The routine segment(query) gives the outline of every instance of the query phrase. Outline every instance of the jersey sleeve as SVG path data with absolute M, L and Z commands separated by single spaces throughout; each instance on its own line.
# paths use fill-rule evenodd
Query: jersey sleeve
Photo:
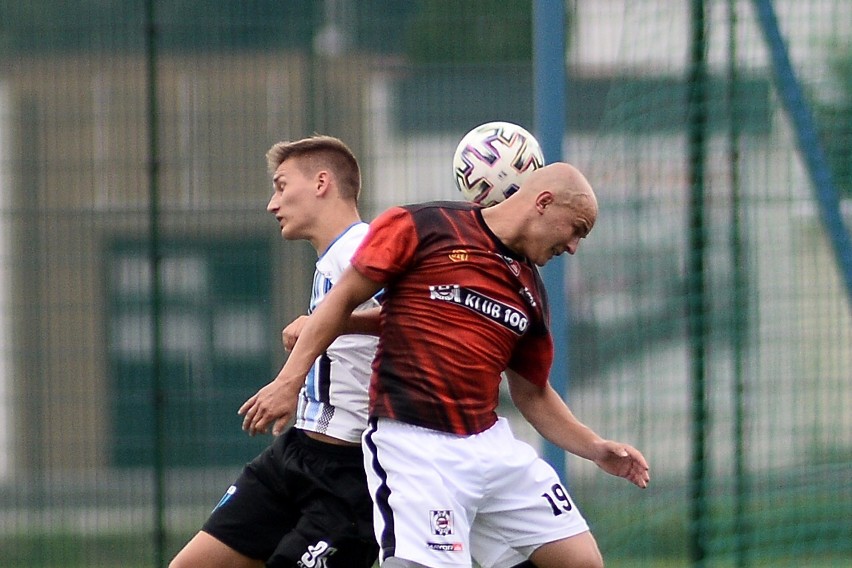
M 419 240 L 414 222 L 409 211 L 399 207 L 392 207 L 377 217 L 371 224 L 366 236 L 352 258 L 351 264 L 360 273 L 371 280 L 381 283 L 387 283 L 409 267 L 414 259 Z
M 554 355 L 554 349 L 551 335 L 547 332 L 541 333 L 531 332 L 521 338 L 512 355 L 508 368 L 517 373 L 530 382 L 540 387 L 546 386 Z

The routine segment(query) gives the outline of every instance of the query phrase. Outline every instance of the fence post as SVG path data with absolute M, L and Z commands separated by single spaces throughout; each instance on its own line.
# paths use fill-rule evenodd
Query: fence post
M 707 76 L 705 14 L 704 0 L 693 0 L 691 4 L 691 29 L 689 78 L 687 86 L 688 120 L 689 221 L 688 282 L 687 298 L 690 359 L 690 380 L 692 387 L 692 422 L 693 428 L 692 445 L 690 548 L 693 566 L 704 566 L 707 554 L 707 541 L 710 528 L 707 494 L 707 485 L 709 472 L 707 447 L 707 401 L 705 380 L 708 327 L 707 321 L 706 272 L 705 252 L 707 241 L 707 230 L 704 211 L 707 108 Z
M 149 246 L 148 250 L 151 282 L 152 362 L 152 385 L 151 400 L 154 414 L 153 437 L 153 494 L 155 566 L 162 567 L 166 565 L 165 551 L 166 545 L 164 467 L 164 434 L 165 400 L 162 381 L 161 312 L 161 290 L 160 273 L 161 247 L 159 231 L 159 198 L 160 150 L 159 145 L 157 43 L 156 0 L 145 0 L 145 18 L 144 22 L 146 75 L 146 95 L 148 134 Z
M 563 0 L 535 0 L 533 5 L 534 71 L 534 131 L 542 147 L 546 163 L 562 160 L 562 140 L 565 126 L 565 9 Z M 561 256 L 551 260 L 541 271 L 550 299 L 551 331 L 554 344 L 554 359 L 549 378 L 553 387 L 564 399 L 569 384 L 570 320 L 569 298 L 565 290 L 566 264 Z M 561 479 L 565 480 L 565 451 L 545 440 L 543 451 L 543 456 L 554 468 Z
M 736 568 L 744 568 L 749 565 L 748 551 L 749 525 L 747 518 L 748 481 L 745 445 L 745 395 L 744 360 L 746 348 L 748 319 L 746 315 L 748 308 L 748 299 L 746 291 L 748 281 L 742 224 L 742 203 L 740 169 L 741 163 L 740 146 L 740 123 L 737 60 L 737 42 L 738 20 L 736 0 L 727 0 L 728 24 L 728 41 L 727 45 L 728 67 L 728 155 L 731 191 L 730 229 L 733 314 L 731 324 L 731 337 L 730 346 L 733 356 L 732 405 L 734 409 L 734 458 L 735 508 L 733 525 Z

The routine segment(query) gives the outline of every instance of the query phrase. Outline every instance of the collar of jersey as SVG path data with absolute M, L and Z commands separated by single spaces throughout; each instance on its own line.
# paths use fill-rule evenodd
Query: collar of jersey
M 478 222 L 483 229 L 490 237 L 501 255 L 511 258 L 522 263 L 527 263 L 528 260 L 523 256 L 515 252 L 505 245 L 489 228 L 482 215 L 482 207 L 474 208 L 474 213 Z
M 318 258 L 318 261 L 322 259 L 333 247 L 338 240 L 339 240 L 354 227 L 360 224 L 364 223 L 364 220 L 354 222 L 334 238 L 333 240 Z

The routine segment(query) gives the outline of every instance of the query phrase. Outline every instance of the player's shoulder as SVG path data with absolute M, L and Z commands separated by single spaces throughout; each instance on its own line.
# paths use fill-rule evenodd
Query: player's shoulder
M 329 270 L 331 266 L 338 265 L 344 266 L 349 263 L 350 258 L 365 237 L 369 228 L 368 224 L 360 220 L 349 227 L 339 235 L 334 240 L 320 257 L 317 263 L 317 268 L 321 270 Z
M 401 206 L 402 208 L 412 213 L 446 210 L 449 211 L 469 211 L 481 207 L 473 203 L 461 201 L 431 201 L 429 202 L 418 203 Z
M 452 227 L 467 226 L 473 227 L 479 223 L 479 216 L 470 214 L 480 207 L 472 203 L 453 201 L 432 201 L 419 203 L 394 206 L 387 210 L 374 220 L 374 225 L 378 227 L 400 227 L 413 228 L 421 238 L 425 235 L 433 235 L 445 232 Z
M 467 218 L 472 221 L 474 217 L 469 213 L 481 207 L 470 202 L 450 201 L 434 201 L 429 202 L 408 205 L 404 206 L 404 210 L 413 218 L 415 223 L 419 226 L 444 226 L 447 222 L 454 223 L 453 219 Z
M 357 246 L 367 233 L 369 226 L 365 221 L 357 221 L 348 227 L 334 239 L 327 249 L 324 255 L 330 255 L 339 254 L 346 251 L 354 245 Z
M 349 241 L 361 241 L 367 233 L 369 229 L 369 224 L 364 221 L 358 221 L 345 230 L 341 235 L 341 239 Z

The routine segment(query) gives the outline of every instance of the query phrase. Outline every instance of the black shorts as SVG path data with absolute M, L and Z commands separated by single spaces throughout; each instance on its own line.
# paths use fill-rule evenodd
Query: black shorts
M 367 486 L 361 447 L 330 445 L 310 438 L 299 429 L 291 428 L 274 440 L 271 445 L 247 465 L 210 515 L 202 530 L 245 556 L 266 561 L 268 567 L 323 566 L 330 568 L 370 568 L 377 557 L 378 549 L 373 532 L 371 499 Z

